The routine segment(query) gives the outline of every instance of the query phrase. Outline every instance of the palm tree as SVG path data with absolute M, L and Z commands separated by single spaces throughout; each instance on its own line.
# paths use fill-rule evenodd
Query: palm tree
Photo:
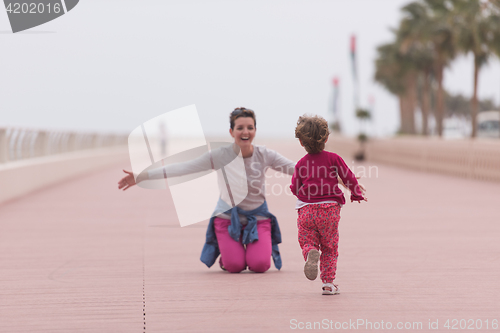
M 399 35 L 402 45 L 413 44 L 416 48 L 421 50 L 423 58 L 422 68 L 428 80 L 431 69 L 437 82 L 437 87 L 436 118 L 438 134 L 441 136 L 443 131 L 444 105 L 443 73 L 445 68 L 455 56 L 454 32 L 452 22 L 452 12 L 455 0 L 423 0 L 413 2 L 403 7 L 402 11 L 406 15 L 402 22 Z M 427 113 L 428 107 L 428 94 L 426 94 L 425 101 L 425 110 L 422 111 Z M 429 91 L 428 81 L 424 90 Z M 428 61 L 432 61 L 432 66 L 428 67 L 429 65 Z
M 408 134 L 412 133 L 412 125 L 413 113 L 409 116 L 408 100 L 407 93 L 407 85 L 408 81 L 403 58 L 399 52 L 399 46 L 395 43 L 389 43 L 379 46 L 377 49 L 378 55 L 375 62 L 376 68 L 374 79 L 380 83 L 390 92 L 398 96 L 399 100 L 401 125 L 400 132 Z
M 417 66 L 419 53 L 414 51 L 413 47 L 408 48 L 401 44 L 398 38 L 395 43 L 384 44 L 377 49 L 378 55 L 376 62 L 376 67 L 375 80 L 383 85 L 392 93 L 398 96 L 400 105 L 400 113 L 401 125 L 400 132 L 406 134 L 416 134 L 414 113 L 418 102 L 417 85 L 417 78 L 419 74 L 419 70 Z
M 437 131 L 439 136 L 443 136 L 443 128 L 444 110 L 445 106 L 444 101 L 445 93 L 443 85 L 444 70 L 456 56 L 456 46 L 454 42 L 454 28 L 451 23 L 453 3 L 455 1 L 447 0 L 424 0 L 427 5 L 431 8 L 431 18 L 429 28 L 427 34 L 434 48 L 434 68 L 435 76 L 437 81 L 436 112 Z
M 477 0 L 455 0 L 455 12 L 454 19 L 458 28 L 458 33 L 456 34 L 457 44 L 462 52 L 466 53 L 472 52 L 474 59 L 474 73 L 473 94 L 471 102 L 472 131 L 471 136 L 472 138 L 476 137 L 477 127 L 478 100 L 477 96 L 478 82 L 478 78 L 481 67 L 487 63 L 489 57 L 498 46 L 498 41 L 500 38 L 500 6 L 498 1 L 494 2 L 484 2 Z
M 423 135 L 429 135 L 429 118 L 431 106 L 431 94 L 432 68 L 432 59 L 429 54 L 425 53 L 421 57 L 421 61 L 418 67 L 421 69 L 422 83 L 422 99 L 421 108 L 423 121 L 422 132 Z
M 433 59 L 432 44 L 427 40 L 427 36 L 423 33 L 416 33 L 428 28 L 429 20 L 428 10 L 425 5 L 419 2 L 413 2 L 401 8 L 404 16 L 396 33 L 400 46 L 401 44 L 400 52 L 409 55 L 412 59 L 413 65 L 418 72 L 422 82 L 422 99 L 421 106 L 423 122 L 422 134 L 428 135 L 428 119 L 430 111 L 431 76 L 433 72 Z

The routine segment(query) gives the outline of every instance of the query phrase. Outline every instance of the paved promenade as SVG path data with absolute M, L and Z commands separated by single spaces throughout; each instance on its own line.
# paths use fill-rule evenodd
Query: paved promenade
M 344 206 L 340 223 L 340 254 L 336 282 L 340 285 L 341 295 L 321 296 L 321 281 L 308 281 L 303 274 L 303 261 L 297 239 L 295 198 L 289 195 L 268 195 L 270 210 L 278 217 L 283 237 L 281 247 L 283 267 L 279 272 L 273 267 L 265 274 L 248 273 L 232 274 L 221 271 L 217 265 L 209 269 L 198 260 L 205 236 L 206 222 L 183 228 L 179 225 L 168 191 L 136 189 L 118 192 L 116 183 L 122 175 L 121 168 L 129 168 L 126 161 L 117 161 L 116 167 L 87 175 L 0 205 L 0 332 L 287 332 L 316 327 L 319 332 L 325 330 L 394 331 L 398 326 L 408 332 L 450 331 L 457 319 L 455 328 L 472 328 L 476 331 L 499 331 L 500 309 L 500 183 L 488 183 L 376 165 L 362 182 L 368 189 L 368 204 L 349 203 Z M 297 143 L 266 142 L 268 146 L 295 161 L 305 153 Z M 269 191 L 277 194 L 290 183 L 289 177 L 269 178 Z M 369 169 L 367 164 L 353 168 L 358 172 Z M 444 326 L 449 318 L 450 330 Z M 352 162 L 344 156 L 350 167 Z

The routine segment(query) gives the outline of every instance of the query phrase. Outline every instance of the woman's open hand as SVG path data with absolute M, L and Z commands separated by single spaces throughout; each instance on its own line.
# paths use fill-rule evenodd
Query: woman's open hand
M 123 170 L 127 175 L 122 178 L 118 183 L 118 189 L 121 189 L 126 190 L 131 187 L 135 185 L 136 185 L 136 181 L 135 181 L 133 173 L 129 171 Z

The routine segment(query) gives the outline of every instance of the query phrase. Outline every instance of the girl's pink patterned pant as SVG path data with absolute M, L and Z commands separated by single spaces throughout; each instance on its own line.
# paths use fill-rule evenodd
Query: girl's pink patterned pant
M 337 264 L 339 235 L 338 230 L 338 225 L 340 218 L 340 205 L 336 203 L 325 203 L 321 204 L 310 204 L 303 207 L 298 210 L 298 238 L 305 261 L 307 258 L 308 252 L 313 249 L 321 251 L 320 263 L 321 279 L 324 283 L 332 283 L 335 278 Z

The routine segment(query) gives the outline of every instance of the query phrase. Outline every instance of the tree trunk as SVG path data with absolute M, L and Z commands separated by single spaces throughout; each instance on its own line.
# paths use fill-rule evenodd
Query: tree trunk
M 404 133 L 404 128 L 405 110 L 405 104 L 404 95 L 402 94 L 400 95 L 398 95 L 399 100 L 400 118 L 400 127 L 399 131 L 400 133 Z
M 405 134 L 409 134 L 411 133 L 408 119 L 409 103 L 410 105 L 408 95 L 407 93 L 403 93 L 402 95 L 399 95 L 400 103 L 400 133 Z
M 423 124 L 422 129 L 422 134 L 426 136 L 429 136 L 428 121 L 430 106 L 430 82 L 429 71 L 425 71 L 423 74 L 423 83 L 422 100 L 422 104 L 421 108 L 422 112 L 422 120 Z
M 405 93 L 399 96 L 400 100 L 400 132 L 403 134 L 414 134 L 414 125 L 412 128 L 412 121 L 414 117 L 413 115 L 413 111 L 411 99 L 408 93 Z
M 408 107 L 407 114 L 408 130 L 409 134 L 416 134 L 415 123 L 415 110 L 417 105 L 418 99 L 418 94 L 416 80 L 417 80 L 416 73 L 410 75 L 407 82 L 408 100 Z
M 478 84 L 478 80 L 479 66 L 476 60 L 476 56 L 475 55 L 474 62 L 474 81 L 473 94 L 471 102 L 471 107 L 472 127 L 471 138 L 475 138 L 477 135 L 477 123 L 478 105 L 477 92 Z
M 443 75 L 444 67 L 442 63 L 439 63 L 437 67 L 436 77 L 438 84 L 437 96 L 436 97 L 437 101 L 435 119 L 436 117 L 437 131 L 439 136 L 442 137 L 443 133 L 444 106 L 444 98 L 443 79 Z

